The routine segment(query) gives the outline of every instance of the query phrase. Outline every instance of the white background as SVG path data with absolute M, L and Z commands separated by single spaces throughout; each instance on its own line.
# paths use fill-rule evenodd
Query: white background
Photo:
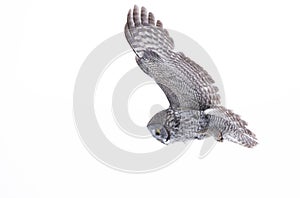
M 150 1 L 69 1 L 1 1 L 0 8 L 1 31 L 0 44 L 0 119 L 0 197 L 120 197 L 222 197 L 299 197 L 299 166 L 299 100 L 300 32 L 299 20 L 300 16 L 298 1 L 232 1 L 169 1 L 154 0 Z M 248 149 L 229 143 L 219 143 L 205 159 L 197 158 L 202 142 L 194 142 L 191 148 L 178 160 L 166 168 L 148 174 L 131 174 L 115 171 L 102 164 L 90 155 L 82 144 L 76 130 L 72 110 L 72 96 L 75 79 L 82 63 L 88 54 L 100 43 L 111 36 L 123 30 L 127 12 L 135 4 L 144 5 L 163 21 L 165 27 L 185 33 L 198 42 L 210 54 L 222 76 L 225 88 L 227 108 L 233 109 L 248 121 L 250 129 L 257 134 L 260 143 L 255 149 Z

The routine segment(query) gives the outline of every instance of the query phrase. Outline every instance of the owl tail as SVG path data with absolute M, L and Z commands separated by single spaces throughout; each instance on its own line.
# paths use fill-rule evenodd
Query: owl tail
M 254 133 L 253 134 L 250 130 L 246 128 L 247 124 L 244 120 L 241 119 L 238 115 L 227 109 L 225 107 L 219 106 L 220 107 L 215 107 L 205 110 L 205 113 L 209 119 L 209 127 L 211 135 L 215 137 L 216 140 L 221 141 L 224 139 L 241 145 L 249 148 L 253 147 L 258 144 L 257 139 Z
M 238 130 L 234 131 L 223 134 L 223 139 L 239 144 L 246 147 L 251 148 L 257 145 L 258 143 L 256 137 L 254 137 L 241 130 Z

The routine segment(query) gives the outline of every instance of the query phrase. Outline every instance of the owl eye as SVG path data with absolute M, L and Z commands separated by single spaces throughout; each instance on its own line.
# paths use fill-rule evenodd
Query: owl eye
M 159 136 L 161 133 L 160 129 L 156 129 L 155 131 L 155 135 Z

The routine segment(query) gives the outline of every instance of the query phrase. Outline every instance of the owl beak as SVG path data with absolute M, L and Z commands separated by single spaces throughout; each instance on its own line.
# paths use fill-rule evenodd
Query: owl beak
M 170 144 L 170 140 L 167 140 L 163 143 L 166 145 Z
M 165 141 L 165 144 L 169 144 L 170 142 L 171 135 L 169 130 L 166 130 L 168 135 Z

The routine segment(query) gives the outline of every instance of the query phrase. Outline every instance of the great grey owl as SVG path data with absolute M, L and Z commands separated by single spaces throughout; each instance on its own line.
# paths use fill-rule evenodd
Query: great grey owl
M 194 139 L 201 139 L 212 136 L 218 141 L 228 140 L 237 143 L 246 147 L 254 147 L 257 143 L 257 139 L 254 133 L 246 128 L 247 123 L 231 111 L 220 105 L 220 97 L 218 93 L 218 89 L 214 84 L 214 80 L 204 69 L 181 52 L 177 52 L 174 48 L 174 43 L 167 30 L 163 28 L 162 21 L 156 20 L 151 12 L 147 13 L 146 9 L 142 6 L 140 14 L 138 6 L 134 6 L 133 13 L 129 10 L 125 27 L 125 35 L 128 42 L 136 55 L 136 61 L 140 68 L 148 75 L 153 78 L 165 94 L 170 104 L 169 108 L 154 115 L 149 122 L 147 126 L 152 135 L 162 143 L 167 144 L 179 141 L 183 141 Z

